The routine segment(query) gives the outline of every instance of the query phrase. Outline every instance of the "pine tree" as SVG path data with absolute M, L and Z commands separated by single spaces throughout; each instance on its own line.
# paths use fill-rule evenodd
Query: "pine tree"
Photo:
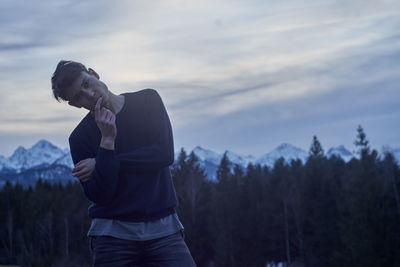
M 324 155 L 324 151 L 319 141 L 315 135 L 314 134 L 312 143 L 310 147 L 310 156 L 316 158 L 325 156 Z
M 232 184 L 232 174 L 230 169 L 231 163 L 227 155 L 227 152 L 225 152 L 216 171 L 217 183 L 215 186 L 214 212 L 216 235 L 215 245 L 217 266 L 236 266 L 236 242 L 234 242 L 235 235 L 234 228 L 234 214 L 237 209 L 237 207 L 231 203 L 235 203 L 235 195 Z
M 360 159 L 364 169 L 367 169 L 365 168 L 375 167 L 378 155 L 377 151 L 374 149 L 371 151 L 369 144 L 369 142 L 366 137 L 364 130 L 360 124 L 357 129 L 357 135 L 356 139 L 354 143 L 356 147 L 357 148 L 356 153 L 360 155 Z
M 235 235 L 233 236 L 237 241 L 234 243 L 251 243 L 253 246 L 236 246 L 239 252 L 236 257 L 239 264 L 239 266 L 262 266 L 266 261 L 266 248 L 269 247 L 265 239 L 268 235 L 264 233 L 266 229 L 266 222 L 271 221 L 271 216 L 266 212 L 265 203 L 265 196 L 267 195 L 265 183 L 264 169 L 258 164 L 248 164 L 245 176 L 243 178 L 239 188 L 233 192 L 236 192 L 232 198 L 236 199 L 238 208 L 234 212 L 234 217 L 236 220 L 234 225 L 237 230 L 239 238 Z M 243 229 L 242 225 L 246 225 L 247 227 Z
M 365 154 L 368 154 L 370 149 L 369 146 L 369 142 L 366 138 L 366 135 L 362 126 L 360 124 L 357 129 L 357 136 L 355 141 L 354 142 L 354 143 L 357 148 L 356 152 L 361 156 Z
M 220 183 L 222 181 L 224 182 L 228 180 L 231 174 L 231 170 L 230 169 L 231 163 L 227 155 L 227 153 L 226 151 L 223 155 L 223 156 L 217 169 L 216 174 L 217 179 Z
M 383 209 L 384 186 L 381 175 L 378 168 L 378 163 L 377 152 L 374 150 L 370 151 L 369 143 L 362 127 L 358 126 L 356 139 L 354 143 L 356 146 L 360 155 L 360 159 L 351 161 L 347 164 L 346 173 L 342 179 L 343 189 L 343 195 L 340 201 L 341 223 L 340 222 L 342 248 L 339 249 L 338 253 L 341 257 L 342 265 L 377 266 L 386 266 L 381 260 L 381 255 L 384 254 L 383 238 L 385 235 L 384 227 L 382 227 L 382 222 L 387 220 L 383 213 L 385 209 Z
M 179 205 L 177 209 L 180 219 L 185 228 L 186 235 L 185 239 L 192 254 L 196 262 L 200 265 L 207 265 L 213 257 L 212 242 L 209 242 L 211 238 L 211 229 L 213 228 L 211 222 L 212 217 L 210 216 L 211 210 L 211 203 L 213 196 L 211 190 L 210 184 L 207 180 L 204 170 L 199 165 L 199 161 L 196 155 L 192 151 L 188 157 L 186 152 L 182 149 L 178 158 L 177 162 L 173 165 L 172 172 L 177 195 L 179 200 Z

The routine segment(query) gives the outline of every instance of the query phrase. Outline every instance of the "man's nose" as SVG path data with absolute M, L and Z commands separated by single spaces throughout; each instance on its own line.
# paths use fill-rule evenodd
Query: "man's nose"
M 85 91 L 86 96 L 90 98 L 94 97 L 94 92 L 92 90 L 88 89 L 86 90 Z

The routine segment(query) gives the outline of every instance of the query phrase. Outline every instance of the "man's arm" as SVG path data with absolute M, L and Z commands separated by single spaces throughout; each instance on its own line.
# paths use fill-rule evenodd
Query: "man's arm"
M 87 181 L 80 181 L 86 196 L 89 200 L 97 204 L 104 205 L 110 202 L 115 194 L 118 181 L 119 162 L 113 150 L 106 150 L 100 147 L 99 148 L 95 159 L 96 163 L 94 169 L 89 180 Z M 91 157 L 91 154 L 86 149 L 85 145 L 71 136 L 69 140 L 72 159 L 76 167 L 81 161 Z
M 151 170 L 156 171 L 170 165 L 174 162 L 174 148 L 172 130 L 171 124 L 166 110 L 159 94 L 154 89 L 147 89 L 146 96 L 146 101 L 147 117 L 146 124 L 148 135 L 148 143 L 139 148 L 125 153 L 121 153 L 117 155 L 120 162 L 124 167 L 134 170 Z
M 95 161 L 94 169 L 89 180 L 85 181 L 79 179 L 82 185 L 86 196 L 91 201 L 101 205 L 104 205 L 110 202 L 115 194 L 118 182 L 119 162 L 114 150 L 114 141 L 116 134 L 115 115 L 105 108 L 100 109 L 101 100 L 100 98 L 96 105 L 95 113 L 96 123 L 99 128 L 102 135 L 102 138 Z M 85 165 L 84 161 L 88 161 L 91 155 L 87 145 L 83 141 L 83 137 L 76 137 L 72 134 L 69 139 L 71 154 L 73 161 L 75 165 L 74 172 L 79 177 L 80 166 Z

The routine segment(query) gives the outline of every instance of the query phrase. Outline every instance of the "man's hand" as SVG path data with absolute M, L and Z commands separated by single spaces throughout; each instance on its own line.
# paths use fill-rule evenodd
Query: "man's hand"
M 101 107 L 102 100 L 101 96 L 97 101 L 95 107 L 95 120 L 98 127 L 102 135 L 100 146 L 106 149 L 114 150 L 114 141 L 116 137 L 117 133 L 116 125 L 115 122 L 115 118 L 116 118 L 114 113 L 108 109 L 104 107 Z
M 77 178 L 82 182 L 85 182 L 89 180 L 90 179 L 96 163 L 95 158 L 88 158 L 83 160 L 82 160 L 76 164 L 74 168 L 72 170 L 72 175 Z

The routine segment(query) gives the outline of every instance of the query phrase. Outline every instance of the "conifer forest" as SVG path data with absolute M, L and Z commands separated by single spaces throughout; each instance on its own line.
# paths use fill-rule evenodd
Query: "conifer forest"
M 311 140 L 310 155 L 305 163 L 299 160 L 286 162 L 282 159 L 276 161 L 273 168 L 250 164 L 244 168 L 232 164 L 225 153 L 217 170 L 216 181 L 208 180 L 194 153 L 188 154 L 182 149 L 171 170 L 179 202 L 177 212 L 185 230 L 185 240 L 198 266 L 264 266 L 271 262 L 283 262 L 285 266 L 400 266 L 400 169 L 394 158 L 389 152 L 380 154 L 370 147 L 363 129 L 359 127 L 354 143 L 358 156 L 347 163 L 338 157 L 325 157 L 323 147 L 316 136 Z M 51 184 L 39 179 L 35 186 L 26 188 L 8 183 L 0 189 L 0 264 L 10 264 L 24 266 L 92 266 L 92 256 L 89 249 L 87 233 L 91 222 L 86 211 L 90 203 L 85 197 L 79 181 L 65 185 Z

